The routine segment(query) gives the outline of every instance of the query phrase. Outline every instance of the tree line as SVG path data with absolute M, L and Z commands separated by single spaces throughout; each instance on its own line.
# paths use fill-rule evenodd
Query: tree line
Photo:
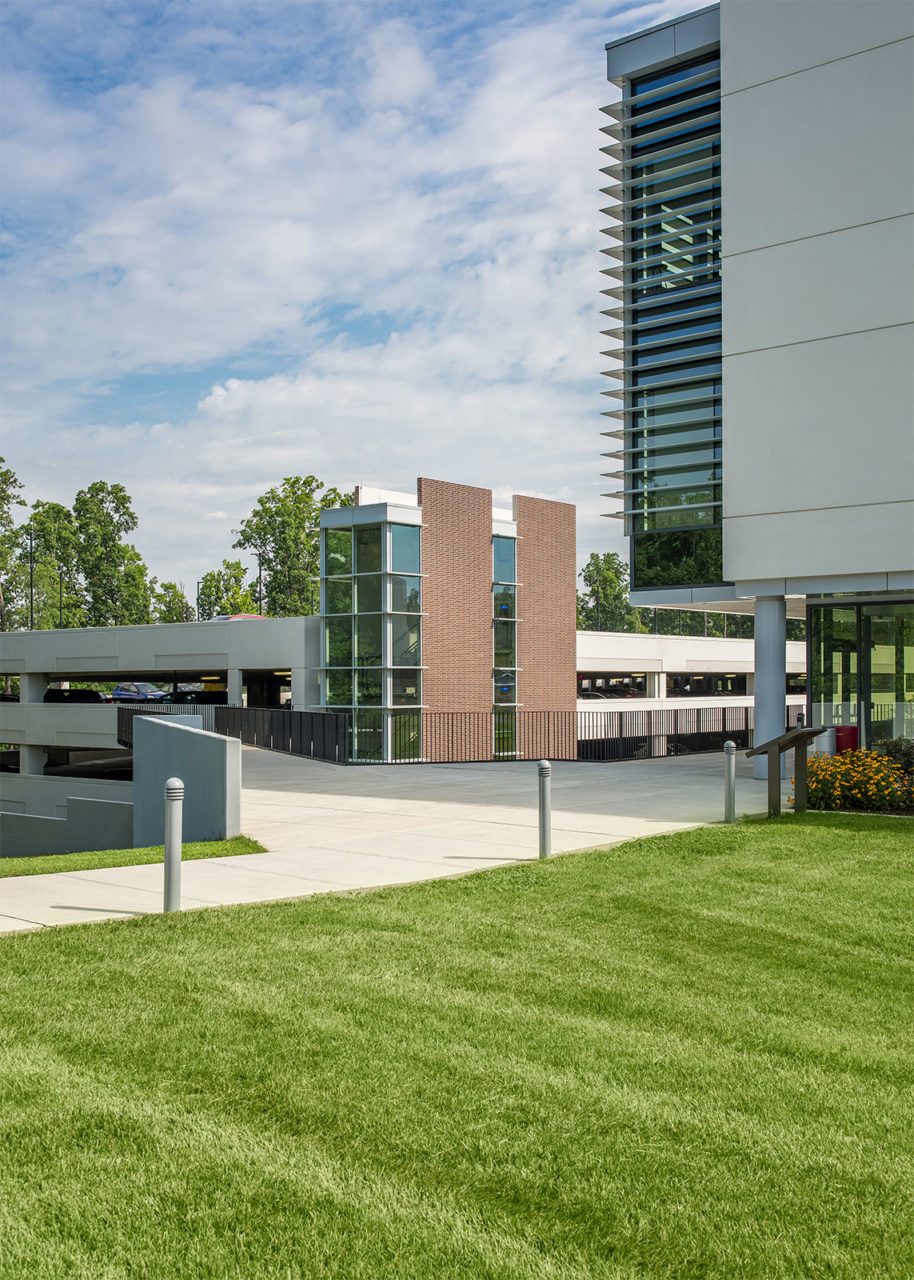
M 326 508 L 351 505 L 355 496 L 327 487 L 314 476 L 288 477 L 259 497 L 252 510 L 236 531 L 232 548 L 253 553 L 257 566 L 248 570 L 240 559 L 225 559 L 188 590 L 183 582 L 160 581 L 153 575 L 128 537 L 138 526 L 130 495 L 122 485 L 99 480 L 78 491 L 71 507 L 39 499 L 27 507 L 19 478 L 0 457 L 0 627 L 1 631 L 183 622 L 207 619 L 224 614 L 253 612 L 279 617 L 318 613 L 319 535 L 320 512 Z
M 248 552 L 257 562 L 247 569 L 241 559 L 225 559 L 187 590 L 183 582 L 157 580 L 127 537 L 138 526 L 130 495 L 121 484 L 96 481 L 76 493 L 72 507 L 39 499 L 27 508 L 19 479 L 0 457 L 0 630 L 45 629 L 195 621 L 233 613 L 259 613 L 275 617 L 312 615 L 319 612 L 319 528 L 321 511 L 354 503 L 354 494 L 327 487 L 315 475 L 288 477 L 262 495 L 234 533 L 232 549 Z M 617 553 L 593 553 L 579 576 L 584 586 L 577 596 L 579 630 L 752 637 L 753 617 L 709 612 L 638 608 L 629 603 L 628 567 Z M 805 623 L 788 619 L 788 639 L 804 639 Z

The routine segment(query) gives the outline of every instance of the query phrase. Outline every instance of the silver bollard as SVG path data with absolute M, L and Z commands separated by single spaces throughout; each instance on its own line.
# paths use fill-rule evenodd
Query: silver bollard
M 544 859 L 549 857 L 551 853 L 551 763 L 546 760 L 540 760 L 538 764 L 539 802 L 539 858 Z
M 733 741 L 727 741 L 724 745 L 725 760 L 724 765 L 725 788 L 724 805 L 724 821 L 728 824 L 734 823 L 736 819 L 736 781 L 735 766 L 736 746 Z
M 164 912 L 179 911 L 181 908 L 181 890 L 180 886 L 181 872 L 184 783 L 177 778 L 169 778 L 165 785 L 164 856 Z

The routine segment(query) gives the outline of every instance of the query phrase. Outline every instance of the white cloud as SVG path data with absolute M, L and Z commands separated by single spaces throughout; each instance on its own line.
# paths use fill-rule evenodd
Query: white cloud
M 193 577 L 230 552 L 224 522 L 236 528 L 258 494 L 287 474 L 314 473 L 340 487 L 363 481 L 407 489 L 419 473 L 577 501 L 586 549 L 619 548 L 622 526 L 602 519 L 600 440 L 600 325 L 599 105 L 614 95 L 602 81 L 601 42 L 627 21 L 590 0 L 576 0 L 543 19 L 542 10 L 521 8 L 470 46 L 450 50 L 404 17 L 372 21 L 372 9 L 357 5 L 364 29 L 359 48 L 336 81 L 205 82 L 185 64 L 115 84 L 76 105 L 61 103 L 34 73 L 16 76 L 5 170 L 6 201 L 17 214 L 5 291 L 7 453 L 35 496 L 72 497 L 73 488 L 98 477 L 120 480 L 134 496 L 140 520 L 136 541 L 159 577 Z M 154 377 L 216 364 L 226 370 L 192 410 L 147 421 L 123 406 L 116 380 L 131 374 Z M 183 50 L 240 50 L 242 41 L 210 20 L 181 35 Z M 641 7 L 630 28 L 688 8 L 678 2 Z M 113 394 L 85 426 L 85 399 L 108 388 Z

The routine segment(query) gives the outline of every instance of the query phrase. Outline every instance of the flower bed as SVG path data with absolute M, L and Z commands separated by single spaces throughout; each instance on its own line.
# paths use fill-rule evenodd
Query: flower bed
M 834 756 L 821 756 L 811 759 L 808 766 L 808 809 L 813 810 L 852 810 L 914 814 L 914 779 L 890 759 L 873 751 L 863 749 L 843 752 Z

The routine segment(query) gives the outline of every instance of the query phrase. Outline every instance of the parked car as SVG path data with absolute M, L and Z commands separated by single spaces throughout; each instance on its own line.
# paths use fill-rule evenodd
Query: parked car
M 66 689 L 50 688 L 45 691 L 43 699 L 44 703 L 78 703 L 82 704 L 103 703 L 112 703 L 112 695 L 92 689 Z
M 167 700 L 169 694 L 153 684 L 144 682 L 125 682 L 116 686 L 112 693 L 113 701 L 159 702 Z

